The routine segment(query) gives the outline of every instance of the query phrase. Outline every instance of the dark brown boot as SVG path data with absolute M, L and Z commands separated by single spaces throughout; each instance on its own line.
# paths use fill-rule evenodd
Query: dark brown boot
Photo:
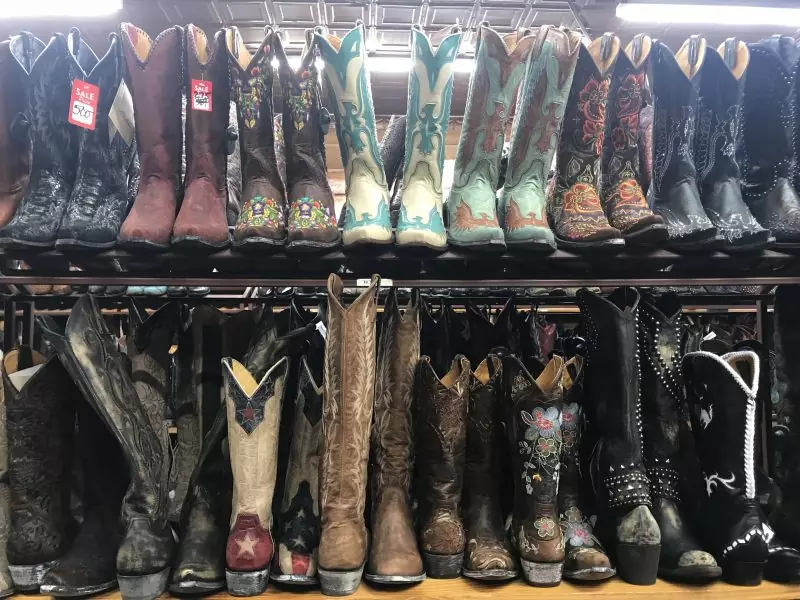
M 5 226 L 15 214 L 18 205 L 27 188 L 31 165 L 31 141 L 28 135 L 28 129 L 22 117 L 26 108 L 27 73 L 18 60 L 12 53 L 10 41 L 5 41 L 0 44 L 0 110 L 0 227 Z
M 185 194 L 173 230 L 173 243 L 178 246 L 211 249 L 223 248 L 229 244 L 226 209 L 227 203 L 227 133 L 230 97 L 228 66 L 225 44 L 225 33 L 219 30 L 210 43 L 203 31 L 191 24 L 186 29 L 185 37 L 187 101 L 186 120 L 186 172 L 184 182 Z M 206 88 L 211 85 L 210 95 Z
M 183 86 L 182 58 L 183 28 L 173 27 L 162 32 L 154 41 L 142 30 L 129 23 L 122 23 L 121 34 L 128 75 L 126 79 L 133 98 L 140 166 L 140 186 L 131 211 L 121 227 L 119 242 L 124 247 L 155 249 L 166 249 L 169 245 L 177 208 L 177 194 L 180 184 L 182 136 L 181 102 Z

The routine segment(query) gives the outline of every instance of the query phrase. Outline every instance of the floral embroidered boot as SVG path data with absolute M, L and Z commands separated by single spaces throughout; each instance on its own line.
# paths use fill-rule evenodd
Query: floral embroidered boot
M 270 29 L 254 55 L 249 52 L 237 28 L 233 27 L 227 30 L 226 39 L 232 82 L 232 97 L 237 106 L 243 187 L 241 198 L 241 209 L 233 234 L 233 246 L 239 249 L 261 249 L 283 245 L 286 241 L 286 203 L 284 185 L 281 179 L 275 149 L 272 91 L 273 87 L 273 68 L 271 64 L 273 41 L 273 33 Z
M 366 31 L 362 22 L 358 21 L 355 27 L 342 38 L 319 32 L 315 32 L 315 38 L 325 65 L 324 73 L 329 101 L 332 103 L 346 183 L 346 204 L 343 228 L 343 242 L 345 246 L 361 244 L 387 244 L 392 242 L 392 233 L 389 209 L 389 195 L 386 178 L 376 136 L 377 130 L 366 62 Z
M 583 509 L 584 505 L 581 491 L 583 487 L 580 463 L 580 449 L 583 427 L 583 357 L 575 356 L 566 363 L 562 375 L 563 398 L 561 427 L 562 435 L 562 447 L 560 477 L 558 495 L 558 505 L 565 545 L 564 578 L 582 581 L 604 580 L 616 574 L 605 551 L 595 535 Z
M 564 563 L 564 539 L 559 523 L 557 495 L 562 442 L 561 414 L 563 358 L 555 356 L 535 379 L 515 355 L 503 358 L 503 389 L 507 428 L 511 450 L 515 487 L 511 530 L 512 542 L 519 554 L 524 580 L 533 586 L 554 586 L 560 584 Z
M 301 57 L 300 65 L 296 71 L 290 67 L 279 35 L 274 35 L 274 49 L 278 64 L 283 103 L 283 116 L 282 121 L 286 163 L 286 188 L 289 210 L 287 226 L 288 234 L 287 251 L 311 251 L 336 247 L 341 241 L 336 221 L 334 200 L 327 176 L 324 151 L 324 136 L 328 126 L 328 113 L 322 109 L 320 102 L 319 76 L 315 63 L 315 40 L 309 31 L 306 35 L 306 46 Z
M 580 33 L 552 28 L 541 33 L 545 36 L 539 55 L 531 57 L 523 86 L 517 104 L 505 182 L 500 200 L 500 213 L 506 244 L 547 251 L 555 248 L 555 239 L 547 222 L 546 209 L 547 182 L 563 120 L 566 103 L 570 90 L 581 44 Z
M 548 214 L 559 247 L 577 250 L 602 248 L 619 249 L 625 245 L 619 230 L 609 225 L 601 204 L 599 191 L 600 161 L 604 140 L 606 108 L 612 70 L 620 50 L 620 43 L 618 37 L 607 34 L 592 42 L 588 48 L 581 43 L 576 68 L 564 117 L 564 127 L 558 149 L 555 184 L 548 205 Z
M 534 36 L 526 29 L 501 36 L 484 21 L 479 29 L 475 69 L 471 78 L 464 118 L 455 163 L 455 177 L 447 202 L 448 226 L 448 239 L 453 245 L 499 251 L 505 250 L 504 235 L 497 218 L 496 193 L 499 175 L 499 165 L 504 142 L 504 134 L 512 103 L 525 74 L 527 63 L 534 46 Z
M 457 26 L 448 28 L 439 33 L 448 34 L 434 51 L 430 38 L 415 24 L 412 28 L 412 68 L 409 78 L 409 89 L 401 208 L 397 228 L 397 245 L 423 246 L 439 250 L 446 248 L 447 238 L 442 217 L 443 202 L 442 177 L 453 83 L 453 66 L 462 37 L 461 27 Z
M 601 199 L 610 224 L 622 233 L 626 244 L 637 245 L 655 245 L 667 239 L 667 231 L 661 216 L 654 215 L 648 206 L 640 184 L 639 147 L 639 118 L 642 107 L 646 73 L 652 43 L 649 37 L 639 34 L 624 52 L 619 52 L 611 79 L 606 116 L 606 133 L 603 143 L 601 187 Z

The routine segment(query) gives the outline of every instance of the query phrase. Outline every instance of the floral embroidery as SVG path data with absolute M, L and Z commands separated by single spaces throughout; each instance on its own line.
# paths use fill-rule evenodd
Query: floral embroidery
M 243 74 L 242 78 L 247 77 L 245 81 L 238 78 L 234 80 L 234 92 L 240 112 L 240 117 L 245 128 L 252 129 L 257 125 L 262 101 L 266 97 L 267 83 L 267 78 L 266 74 L 259 66 L 255 66 L 250 72 L 249 77 Z
M 580 407 L 577 403 L 573 402 L 562 407 L 562 426 L 563 444 L 564 452 L 573 452 L 578 438 L 578 428 L 580 424 L 580 419 L 581 411 Z
M 267 227 L 279 229 L 283 227 L 283 209 L 275 199 L 259 196 L 255 196 L 251 199 L 246 201 L 243 206 L 237 222 L 237 230 L 248 226 Z
M 288 92 L 285 97 L 291 112 L 293 123 L 296 130 L 302 130 L 306 123 L 310 121 L 310 109 L 314 104 L 314 99 L 316 92 L 316 76 L 310 70 L 304 70 L 300 77 L 300 82 L 294 82 L 291 91 Z
M 302 197 L 292 201 L 290 211 L 288 223 L 288 227 L 290 231 L 295 231 L 303 229 L 324 229 L 330 227 L 337 227 L 336 219 L 328 207 L 318 200 L 307 197 Z
M 527 494 L 532 495 L 534 491 L 534 482 L 545 482 L 545 477 L 550 481 L 557 481 L 562 444 L 561 421 L 560 411 L 554 407 L 543 408 L 537 407 L 531 412 L 523 410 L 520 414 L 521 419 L 527 426 L 524 435 L 524 440 L 518 443 L 520 454 L 526 458 L 523 464 L 522 477 L 525 483 Z
M 532 440 L 540 436 L 546 438 L 551 438 L 555 436 L 556 432 L 561 432 L 557 429 L 560 425 L 560 418 L 558 411 L 555 407 L 550 407 L 545 410 L 541 408 L 535 407 L 532 414 L 525 411 L 521 412 L 522 419 L 529 427 L 525 435 L 526 440 Z
M 540 538 L 551 538 L 555 535 L 556 529 L 556 524 L 554 520 L 548 517 L 540 517 L 534 521 L 534 526 L 536 529 L 537 533 Z
M 605 115 L 606 105 L 609 87 L 609 81 L 605 78 L 601 83 L 591 77 L 579 94 L 578 103 L 578 109 L 584 117 L 582 142 L 590 147 L 596 156 L 601 155 L 604 137 Z
M 642 90 L 644 82 L 644 71 L 637 73 L 631 73 L 627 75 L 620 85 L 617 92 L 617 107 L 618 123 L 612 132 L 612 140 L 616 151 L 622 151 L 636 146 L 638 142 L 639 116 L 642 106 Z
M 594 186 L 583 182 L 575 182 L 567 191 L 564 196 L 564 211 L 571 213 L 594 213 L 601 208 L 598 194 Z
M 561 528 L 563 532 L 566 543 L 574 547 L 593 547 L 595 543 L 591 525 L 584 517 L 577 506 L 572 506 L 561 515 Z

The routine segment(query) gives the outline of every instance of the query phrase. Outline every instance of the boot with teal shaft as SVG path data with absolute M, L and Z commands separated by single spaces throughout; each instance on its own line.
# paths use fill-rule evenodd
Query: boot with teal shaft
M 535 39 L 526 29 L 501 36 L 483 22 L 479 28 L 475 69 L 471 78 L 464 119 L 456 157 L 454 182 L 447 203 L 449 226 L 448 240 L 452 245 L 500 251 L 505 249 L 504 234 L 498 223 L 495 192 L 498 181 L 498 171 L 504 139 L 504 133 L 511 106 L 524 75 Z
M 396 236 L 398 245 L 421 246 L 442 251 L 447 245 L 447 238 L 442 217 L 443 196 L 442 191 L 442 173 L 445 154 L 445 144 L 452 97 L 454 62 L 457 56 L 462 36 L 461 28 L 457 25 L 438 32 L 433 37 L 445 36 L 435 51 L 432 42 L 416 24 L 412 29 L 412 68 L 409 78 L 409 86 L 402 201 Z
M 343 245 L 350 246 L 361 244 L 387 244 L 393 242 L 389 210 L 389 193 L 376 135 L 376 125 L 370 86 L 366 65 L 365 31 L 364 24 L 360 22 L 342 38 L 325 33 L 319 28 L 314 33 L 324 64 L 324 76 L 336 123 L 336 128 L 346 180 L 346 207 L 343 228 Z

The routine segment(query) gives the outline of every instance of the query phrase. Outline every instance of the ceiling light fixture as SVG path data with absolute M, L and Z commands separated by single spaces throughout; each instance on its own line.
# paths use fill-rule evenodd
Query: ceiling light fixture
M 781 26 L 791 28 L 800 27 L 800 8 L 785 8 L 764 6 L 693 4 L 627 2 L 618 4 L 616 8 L 616 16 L 624 21 L 642 23 L 697 24 L 709 24 L 741 26 Z
M 110 15 L 122 9 L 122 0 L 82 0 L 78 2 L 70 2 L 62 0 L 26 0 L 19 2 L 12 0 L 0 0 L 0 18 L 28 18 L 62 16 L 66 16 L 78 18 L 83 17 L 93 17 Z

